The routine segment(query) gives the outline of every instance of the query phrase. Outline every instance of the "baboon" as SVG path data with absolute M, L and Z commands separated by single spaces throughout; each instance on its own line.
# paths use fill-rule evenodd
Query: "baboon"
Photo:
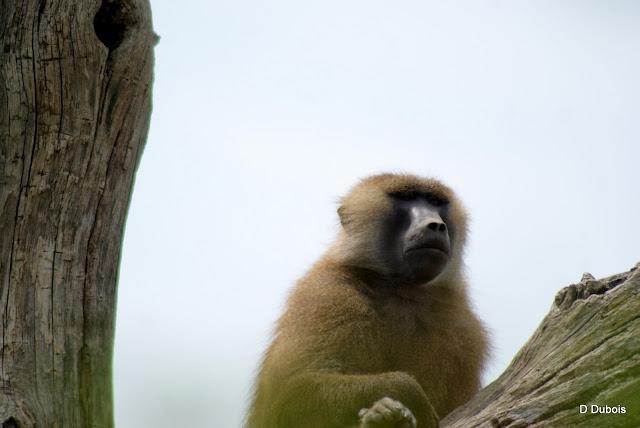
M 432 427 L 453 409 L 469 400 L 478 390 L 488 348 L 486 330 L 470 308 L 463 268 L 463 249 L 467 232 L 467 220 L 465 210 L 451 189 L 437 180 L 408 175 L 383 174 L 369 177 L 358 183 L 342 201 L 338 211 L 341 227 L 338 239 L 292 290 L 284 312 L 277 324 L 273 340 L 264 357 L 255 385 L 253 401 L 245 423 L 249 428 L 330 427 Z

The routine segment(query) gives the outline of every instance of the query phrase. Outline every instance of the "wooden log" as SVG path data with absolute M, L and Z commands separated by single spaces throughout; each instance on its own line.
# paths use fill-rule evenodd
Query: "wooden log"
M 628 272 L 597 280 L 586 273 L 580 282 L 564 288 L 557 295 L 549 313 L 524 347 L 520 350 L 504 373 L 481 391 L 468 403 L 457 409 L 440 422 L 442 427 L 534 427 L 538 426 L 561 427 L 577 426 L 592 427 L 640 427 L 640 264 Z

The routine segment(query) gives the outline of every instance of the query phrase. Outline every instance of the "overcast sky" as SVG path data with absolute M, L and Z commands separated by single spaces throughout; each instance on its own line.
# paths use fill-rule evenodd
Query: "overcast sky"
M 500 374 L 546 314 L 558 289 L 578 280 L 586 270 L 598 278 L 626 270 L 640 260 L 640 4 L 635 1 L 362 1 L 152 1 L 154 26 L 161 39 L 156 48 L 154 107 L 148 141 L 138 172 L 126 230 L 120 274 L 114 368 L 116 421 L 118 428 L 159 427 L 240 427 L 255 370 L 289 288 L 326 249 L 338 231 L 337 201 L 359 178 L 386 170 L 439 177 L 457 191 L 471 213 L 471 231 L 467 254 L 467 272 L 475 308 L 492 332 L 494 354 L 484 380 L 488 383 Z

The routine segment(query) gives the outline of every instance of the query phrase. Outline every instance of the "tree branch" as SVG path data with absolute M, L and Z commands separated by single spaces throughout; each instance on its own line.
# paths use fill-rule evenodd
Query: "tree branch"
M 585 426 L 632 427 L 640 424 L 640 265 L 627 272 L 596 280 L 589 274 L 585 274 L 580 282 L 564 288 L 558 293 L 550 311 L 528 342 L 517 354 L 508 368 L 500 377 L 477 394 L 471 401 L 457 409 L 440 422 L 442 427 L 478 427 Z

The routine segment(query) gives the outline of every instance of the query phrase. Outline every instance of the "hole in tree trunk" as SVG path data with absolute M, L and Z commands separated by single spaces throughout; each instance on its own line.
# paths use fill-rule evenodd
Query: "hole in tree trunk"
M 94 28 L 97 36 L 102 43 L 110 50 L 116 49 L 123 41 L 129 31 L 137 25 L 138 21 L 138 12 L 133 2 L 129 0 L 104 0 L 94 19 Z
M 20 426 L 15 418 L 11 417 L 7 419 L 2 423 L 2 428 L 19 428 Z

